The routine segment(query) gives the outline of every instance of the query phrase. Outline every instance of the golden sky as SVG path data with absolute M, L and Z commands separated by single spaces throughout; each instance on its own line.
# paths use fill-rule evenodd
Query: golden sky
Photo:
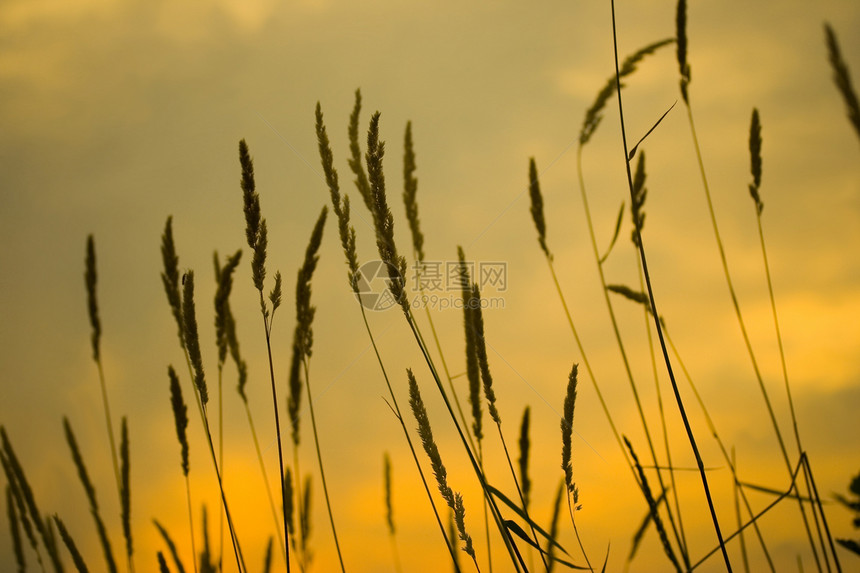
M 389 193 L 400 250 L 409 254 L 410 238 L 401 199 L 403 130 L 411 119 L 417 157 L 418 199 L 428 261 L 454 262 L 459 244 L 474 263 L 505 263 L 507 289 L 486 288 L 504 307 L 485 311 L 486 334 L 507 444 L 515 450 L 522 407 L 532 407 L 533 511 L 546 524 L 560 471 L 559 419 L 570 365 L 580 360 L 529 215 L 528 158 L 537 159 L 546 211 L 547 237 L 566 299 L 617 423 L 642 454 L 646 446 L 600 290 L 577 184 L 576 143 L 584 112 L 614 69 L 608 2 L 458 3 L 226 0 L 185 2 L 6 0 L 0 6 L 3 48 L 0 52 L 0 267 L 0 416 L 34 487 L 42 513 L 57 513 L 68 523 L 91 568 L 102 562 L 85 497 L 63 438 L 62 416 L 68 416 L 81 442 L 118 555 L 123 544 L 96 369 L 91 356 L 83 274 L 86 236 L 96 236 L 104 366 L 114 419 L 127 415 L 131 434 L 133 521 L 138 572 L 155 569 L 155 552 L 166 550 L 150 521 L 157 519 L 169 528 L 191 568 L 184 486 L 169 400 L 167 365 L 174 364 L 191 392 L 161 281 L 160 235 L 171 214 L 182 268 L 196 270 L 198 318 L 210 389 L 217 388 L 211 254 L 245 249 L 231 299 L 251 377 L 248 392 L 273 484 L 278 468 L 265 344 L 244 235 L 237 145 L 245 137 L 254 159 L 262 210 L 269 224 L 269 274 L 283 272 L 285 300 L 273 323 L 274 365 L 282 409 L 294 322 L 293 285 L 314 220 L 329 198 L 318 161 L 313 114 L 317 100 L 323 107 L 343 190 L 351 196 L 361 261 L 377 259 L 367 215 L 347 166 L 347 124 L 356 87 L 363 93 L 362 127 L 379 109 Z M 762 219 L 800 431 L 823 496 L 845 491 L 858 466 L 860 439 L 860 149 L 828 67 L 822 23 L 832 23 L 857 86 L 860 82 L 860 5 L 843 0 L 762 2 L 694 1 L 689 10 L 690 97 L 713 199 L 738 297 L 783 432 L 790 426 L 749 184 L 748 132 L 751 110 L 758 107 L 763 127 Z M 644 233 L 657 303 L 725 441 L 736 448 L 739 472 L 745 481 L 785 489 L 788 479 L 734 316 L 714 240 L 679 85 L 675 49 L 670 46 L 644 61 L 623 92 L 628 139 L 636 142 L 673 103 L 679 102 L 646 141 L 648 195 Z M 384 524 L 382 452 L 392 454 L 398 550 L 405 572 L 433 572 L 451 569 L 398 424 L 382 397 L 386 390 L 346 278 L 343 254 L 330 217 L 312 287 L 316 314 L 311 376 L 322 453 L 348 571 L 392 571 L 394 559 Z M 608 571 L 623 570 L 632 535 L 647 512 L 587 379 L 582 377 L 576 411 L 573 467 L 584 505 L 576 522 L 593 563 L 610 547 Z M 402 406 L 407 402 L 405 368 L 416 370 L 453 488 L 462 492 L 483 571 L 487 556 L 477 484 L 403 317 L 397 310 L 370 314 L 370 322 Z M 274 530 L 233 369 L 224 374 L 226 481 L 250 569 L 261 567 L 266 539 Z M 608 245 L 627 188 L 615 99 L 582 157 L 599 244 Z M 619 50 L 622 56 L 675 33 L 675 3 L 636 1 L 618 4 Z M 658 434 L 657 405 L 641 310 L 618 299 L 615 305 L 652 430 Z M 762 522 L 779 567 L 814 566 L 794 506 L 783 505 Z M 724 531 L 734 527 L 731 478 L 684 380 L 680 380 L 713 487 Z M 305 409 L 300 466 L 314 475 L 313 571 L 337 569 Z M 680 472 L 678 489 L 693 556 L 702 556 L 715 542 L 696 472 Z M 217 492 L 198 417 L 192 409 L 190 429 L 195 526 L 205 502 L 217 531 Z M 462 312 L 444 308 L 433 315 L 451 373 L 464 371 Z M 604 268 L 609 282 L 636 286 L 638 279 L 626 212 L 619 242 Z M 658 364 L 674 462 L 685 469 L 695 466 L 664 372 Z M 668 564 L 651 529 L 631 571 L 664 571 Z M 512 490 L 500 444 L 493 434 L 485 445 L 490 480 Z M 835 537 L 852 536 L 849 512 L 829 504 L 828 515 Z M 0 526 L 0 565 L 15 566 L 8 525 Z M 581 562 L 569 521 L 562 520 L 561 543 Z M 499 571 L 506 566 L 499 537 L 492 540 Z M 718 558 L 701 570 L 723 570 Z M 773 498 L 755 493 L 757 508 Z

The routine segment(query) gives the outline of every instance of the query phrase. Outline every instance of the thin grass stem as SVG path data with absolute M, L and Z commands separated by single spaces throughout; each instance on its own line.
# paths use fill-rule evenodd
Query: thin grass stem
M 577 148 L 577 166 L 579 173 L 579 187 L 592 249 L 602 289 L 601 288 L 611 322 L 616 343 L 619 350 L 627 379 L 630 387 L 652 460 L 655 467 L 659 467 L 656 451 L 645 416 L 638 390 L 623 341 L 610 297 L 598 247 L 582 172 L 582 165 L 581 161 L 582 145 Z M 685 566 L 689 567 L 689 560 L 683 536 L 675 522 L 675 518 L 668 504 L 666 504 L 667 514 L 674 537 L 679 547 Z M 659 485 L 661 490 L 665 489 L 661 471 L 657 468 L 656 473 Z
M 273 518 L 277 536 L 281 550 L 285 558 L 287 554 L 283 534 L 282 534 L 273 496 L 267 475 L 265 466 L 250 407 L 246 399 L 244 403 L 246 414 L 248 421 L 262 478 Z
M 665 362 L 681 417 L 696 460 L 715 530 L 723 555 L 726 567 L 730 573 L 732 569 L 723 539 L 703 464 L 675 379 L 674 374 L 663 337 L 662 328 L 657 318 L 658 314 L 648 269 L 643 241 L 638 224 L 636 228 L 639 252 L 648 291 L 648 295 Z M 623 109 L 623 102 L 619 72 L 615 7 L 615 1 L 611 0 L 611 9 L 614 55 L 616 74 L 616 87 L 625 167 L 630 195 L 633 201 L 634 188 L 625 125 Z
M 309 365 L 306 357 L 303 361 L 305 383 L 308 399 L 308 404 L 310 415 L 316 453 L 319 465 L 320 475 L 330 523 L 340 566 L 342 572 L 345 573 L 345 568 L 332 511 L 320 446 L 313 404 L 309 379 Z

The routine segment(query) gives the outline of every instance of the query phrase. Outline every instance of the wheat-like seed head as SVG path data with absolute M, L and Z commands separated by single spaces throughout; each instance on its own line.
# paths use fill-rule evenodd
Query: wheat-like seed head
M 241 258 L 242 251 L 238 250 L 233 256 L 227 259 L 223 268 L 220 265 L 217 250 L 214 254 L 214 263 L 217 288 L 214 301 L 215 311 L 216 343 L 218 351 L 218 363 L 221 367 L 226 359 L 230 344 L 230 329 L 233 328 L 233 337 L 235 337 L 235 326 L 233 322 L 229 304 L 229 298 L 233 283 L 232 279 L 233 273 L 237 267 Z
M 172 216 L 168 216 L 162 236 L 161 250 L 164 269 L 161 274 L 162 281 L 171 311 L 177 324 L 177 332 L 181 347 L 185 348 L 182 320 L 179 266 L 179 261 L 175 246 L 172 229 Z
M 406 263 L 405 258 L 398 254 L 394 236 L 394 226 L 393 217 L 387 202 L 383 169 L 384 143 L 379 140 L 379 127 L 380 113 L 376 112 L 372 117 L 368 132 L 366 158 L 368 178 L 372 195 L 377 247 L 381 260 L 386 263 L 389 275 L 389 288 L 393 297 L 401 306 L 405 314 L 409 315 L 409 303 L 404 289 L 405 285 Z
M 471 281 L 462 247 L 458 246 L 458 255 L 460 275 L 459 280 L 461 281 L 463 302 L 466 360 L 466 372 L 469 385 L 469 398 L 472 409 L 473 422 L 472 427 L 475 438 L 479 442 L 483 438 L 482 423 L 482 413 L 480 393 L 481 384 L 480 379 L 480 370 L 473 315 L 473 294 L 470 287 Z
M 246 224 L 246 237 L 249 247 L 253 250 L 252 267 L 252 277 L 256 289 L 262 294 L 266 271 L 265 266 L 267 243 L 267 229 L 266 220 L 262 218 L 259 195 L 256 191 L 253 162 L 246 142 L 243 138 L 239 144 L 239 155 L 242 174 L 241 175 L 240 186 L 243 192 L 243 201 Z M 261 300 L 263 315 L 267 316 L 265 302 Z
M 85 281 L 88 298 L 88 306 L 89 316 L 92 328 L 91 340 L 94 360 L 100 362 L 100 345 L 101 329 L 96 292 L 97 275 L 96 268 L 96 256 L 93 235 L 89 235 L 87 239 L 87 247 L 85 269 Z
M 184 475 L 187 476 L 189 471 L 189 448 L 186 431 L 188 423 L 187 408 L 182 395 L 181 386 L 177 375 L 172 366 L 168 366 L 168 373 L 170 385 L 171 401 L 177 435 L 181 448 L 181 465 Z
M 762 170 L 761 145 L 762 146 L 761 127 L 758 110 L 755 107 L 752 112 L 749 139 L 749 145 L 751 164 L 751 172 L 753 180 L 749 187 L 750 194 L 754 201 L 756 206 L 757 214 L 761 214 L 763 210 L 763 203 L 761 200 L 759 191 L 760 189 Z
M 860 135 L 860 104 L 852 84 L 851 77 L 847 65 L 842 57 L 840 48 L 835 33 L 830 25 L 825 22 L 825 32 L 828 51 L 828 56 L 833 72 L 833 79 L 844 101 L 848 117 L 859 137 Z
M 688 91 L 688 87 L 691 80 L 691 68 L 687 60 L 687 42 L 686 25 L 687 21 L 686 0 L 679 0 L 677 5 L 676 20 L 676 31 L 677 59 L 679 64 L 680 80 L 680 89 L 685 103 L 689 106 Z
M 489 369 L 484 327 L 481 305 L 481 297 L 477 283 L 473 283 L 471 301 L 474 305 L 471 310 L 472 314 L 472 322 L 478 362 L 485 396 L 487 400 L 488 411 L 491 417 L 496 424 L 501 424 L 500 416 L 495 404 L 496 399 L 492 384 L 493 380 Z
M 130 464 L 129 441 L 127 419 L 124 415 L 121 421 L 121 438 L 120 449 L 121 471 L 121 513 L 124 536 L 126 541 L 126 554 L 131 557 L 133 550 L 133 546 L 131 524 L 131 504 L 130 481 Z
M 639 246 L 639 241 L 645 220 L 644 205 L 647 195 L 647 189 L 645 186 L 646 177 L 645 164 L 645 152 L 643 151 L 639 155 L 633 182 L 633 188 L 631 206 L 631 212 L 634 228 L 631 234 L 634 245 Z
M 410 400 L 409 400 L 412 411 L 418 425 L 418 430 L 425 452 L 430 459 L 433 472 L 441 495 L 455 515 L 454 519 L 460 539 L 464 542 L 464 549 L 474 560 L 475 556 L 471 538 L 465 528 L 465 509 L 461 494 L 452 490 L 447 482 L 447 472 L 443 463 L 433 436 L 428 416 L 415 378 L 411 369 L 407 369 Z
M 538 233 L 538 240 L 541 247 L 547 257 L 552 258 L 546 243 L 546 225 L 544 215 L 542 198 L 536 165 L 534 158 L 530 158 L 529 163 L 529 191 L 531 203 L 530 211 Z
M 459 537 L 464 543 L 463 551 L 467 553 L 473 560 L 477 558 L 474 550 L 471 536 L 467 532 L 465 526 L 465 509 L 462 496 L 459 492 L 456 492 L 454 498 L 454 505 L 453 507 L 455 523 L 457 527 Z
M 318 253 L 321 242 L 328 209 L 324 206 L 314 227 L 306 251 L 304 261 L 297 274 L 295 303 L 296 307 L 296 326 L 294 332 L 289 381 L 288 413 L 290 417 L 292 430 L 292 438 L 295 445 L 299 444 L 300 409 L 302 392 L 301 373 L 300 367 L 303 361 L 312 354 L 313 335 L 312 324 L 316 309 L 311 304 L 311 280 L 318 261 Z
M 395 527 L 393 517 L 392 492 L 392 471 L 391 460 L 388 452 L 384 452 L 384 465 L 383 469 L 384 479 L 384 488 L 386 512 L 386 523 L 387 523 L 390 535 L 395 535 Z
M 357 89 L 355 93 L 355 101 L 353 110 L 350 116 L 348 131 L 351 158 L 348 161 L 350 168 L 353 172 L 356 178 L 354 182 L 367 208 L 372 214 L 374 213 L 373 198 L 369 182 L 363 166 L 362 155 L 359 140 L 359 124 L 362 100 L 360 89 Z
M 570 373 L 563 410 L 563 417 L 561 422 L 562 438 L 562 468 L 565 474 L 565 482 L 568 492 L 575 492 L 575 486 L 573 482 L 573 471 L 571 457 L 572 446 L 571 442 L 573 427 L 573 423 L 575 404 L 577 392 L 577 377 L 578 365 L 574 364 Z
M 350 224 L 350 210 L 349 199 L 347 195 L 341 196 L 339 187 L 337 170 L 333 167 L 333 157 L 324 122 L 320 103 L 318 101 L 316 109 L 316 130 L 319 150 L 324 173 L 330 193 L 333 209 L 338 221 L 338 228 L 342 247 L 346 256 L 348 267 L 348 277 L 349 283 L 354 292 L 358 293 L 356 278 L 359 266 L 355 242 L 356 240 L 354 228 Z
M 186 339 L 186 345 L 191 363 L 194 371 L 194 383 L 200 395 L 201 403 L 204 407 L 208 402 L 208 391 L 205 378 L 199 340 L 194 300 L 194 271 L 188 270 L 183 277 L 183 301 L 182 305 L 184 330 Z
M 425 257 L 423 249 L 424 237 L 421 231 L 418 213 L 418 206 L 416 198 L 418 182 L 414 175 L 416 168 L 411 122 L 407 122 L 404 138 L 404 162 L 403 167 L 404 187 L 403 198 L 406 210 L 407 219 L 410 227 L 413 241 L 413 253 L 417 262 L 423 262 Z
M 524 503 L 524 509 L 528 509 L 530 499 L 531 485 L 531 481 L 529 477 L 528 467 L 530 446 L 529 430 L 530 426 L 530 406 L 524 408 L 520 430 L 519 444 L 520 456 L 518 461 L 520 472 L 520 482 Z

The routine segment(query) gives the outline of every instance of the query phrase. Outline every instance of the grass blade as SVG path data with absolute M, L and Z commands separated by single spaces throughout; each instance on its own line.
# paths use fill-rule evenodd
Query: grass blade
M 88 573 L 88 569 L 75 543 L 62 520 L 55 514 L 53 518 L 56 524 L 61 537 L 68 550 L 79 573 Z

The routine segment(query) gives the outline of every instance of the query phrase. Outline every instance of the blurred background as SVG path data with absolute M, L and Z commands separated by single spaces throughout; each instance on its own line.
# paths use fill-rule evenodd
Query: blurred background
M 269 229 L 268 283 L 277 269 L 284 275 L 284 303 L 275 316 L 272 339 L 280 405 L 284 411 L 294 322 L 294 283 L 314 221 L 330 197 L 321 174 L 314 130 L 314 106 L 322 103 L 343 191 L 351 196 L 361 261 L 377 259 L 372 231 L 347 166 L 347 124 L 356 88 L 363 93 L 362 128 L 379 109 L 389 195 L 400 251 L 412 253 L 401 196 L 404 127 L 411 119 L 417 159 L 418 199 L 427 261 L 452 263 L 461 244 L 469 262 L 504 264 L 507 284 L 484 287 L 501 305 L 484 312 L 490 362 L 507 444 L 515 451 L 523 407 L 531 406 L 532 512 L 547 528 L 561 471 L 559 418 L 571 364 L 581 362 L 528 213 L 528 159 L 534 156 L 541 174 L 549 243 L 564 294 L 616 422 L 643 456 L 646 445 L 604 303 L 577 186 L 576 143 L 585 112 L 614 69 L 608 2 L 481 3 L 308 0 L 78 1 L 6 0 L 0 6 L 3 48 L 0 52 L 0 373 L 0 417 L 34 488 L 41 512 L 63 517 L 91 568 L 103 562 L 86 500 L 63 436 L 62 417 L 68 415 L 82 448 L 118 556 L 122 537 L 96 368 L 92 360 L 83 271 L 87 234 L 95 234 L 104 368 L 115 425 L 127 415 L 131 439 L 132 520 L 138 571 L 155 570 L 157 551 L 167 551 L 151 520 L 168 527 L 188 568 L 192 565 L 184 487 L 169 397 L 167 366 L 177 367 L 188 401 L 192 393 L 161 282 L 160 236 L 170 215 L 182 269 L 195 269 L 197 312 L 210 392 L 217 395 L 212 256 L 246 250 L 230 297 L 250 377 L 247 390 L 273 488 L 277 480 L 277 452 L 265 342 L 244 234 L 237 142 L 245 137 L 254 159 L 262 210 Z M 856 83 L 860 81 L 860 4 L 845 1 L 694 2 L 688 13 L 690 96 L 713 198 L 740 303 L 783 433 L 791 432 L 749 184 L 748 134 L 751 109 L 758 107 L 763 127 L 763 222 L 799 426 L 822 496 L 844 492 L 860 467 L 860 325 L 860 146 L 831 77 L 822 24 L 832 23 Z M 678 81 L 673 45 L 644 61 L 623 92 L 628 139 L 636 142 L 673 103 L 679 102 L 643 144 L 649 177 L 644 235 L 658 306 L 725 442 L 736 449 L 738 471 L 744 480 L 784 491 L 789 480 L 732 309 L 708 215 Z M 335 225 L 329 219 L 312 288 L 316 314 L 310 379 L 333 510 L 348 571 L 393 571 L 394 559 L 385 521 L 383 453 L 391 455 L 396 543 L 404 572 L 437 572 L 452 568 L 397 421 L 382 398 L 387 393 L 350 288 Z M 587 378 L 580 378 L 572 458 L 582 506 L 576 523 L 593 564 L 609 552 L 608 571 L 623 570 L 633 535 L 647 511 Z M 468 524 L 483 571 L 487 558 L 479 487 L 400 311 L 370 312 L 370 322 L 402 407 L 407 403 L 405 368 L 415 369 L 452 487 L 464 494 Z M 232 363 L 223 378 L 225 482 L 248 565 L 260 569 L 272 522 Z M 582 158 L 599 245 L 608 246 L 627 191 L 615 98 Z M 618 5 L 618 47 L 622 56 L 675 33 L 675 3 L 635 1 Z M 659 435 L 656 393 L 641 309 L 620 299 L 614 302 L 653 435 Z M 761 521 L 779 570 L 814 567 L 795 503 L 783 503 Z M 338 563 L 323 502 L 305 402 L 300 466 L 313 475 L 312 571 L 334 571 Z M 217 489 L 198 414 L 190 407 L 191 483 L 199 541 L 200 507 L 207 504 L 215 551 L 218 546 Z M 685 382 L 681 381 L 725 532 L 735 524 L 731 477 Z M 701 557 L 716 544 L 697 473 L 680 472 L 678 487 L 692 554 Z M 465 371 L 462 311 L 439 308 L 432 314 L 451 374 Z M 626 212 L 618 244 L 604 266 L 609 283 L 639 285 Z M 675 465 L 696 467 L 661 363 L 657 363 Z M 654 530 L 649 529 L 630 570 L 665 571 L 668 564 Z M 490 480 L 514 492 L 500 443 L 491 432 L 484 446 Z M 826 505 L 834 537 L 856 537 L 847 509 Z M 8 525 L 0 526 L 0 564 L 15 566 Z M 570 523 L 563 512 L 560 542 L 582 563 Z M 498 571 L 508 566 L 497 535 L 492 547 Z M 752 503 L 762 509 L 774 496 L 750 492 Z M 762 565 L 760 552 L 748 538 L 754 569 Z M 701 570 L 723 570 L 718 556 Z M 454 379 L 465 403 L 465 378 Z M 846 569 L 858 558 L 841 553 Z M 223 570 L 236 567 L 227 551 Z

